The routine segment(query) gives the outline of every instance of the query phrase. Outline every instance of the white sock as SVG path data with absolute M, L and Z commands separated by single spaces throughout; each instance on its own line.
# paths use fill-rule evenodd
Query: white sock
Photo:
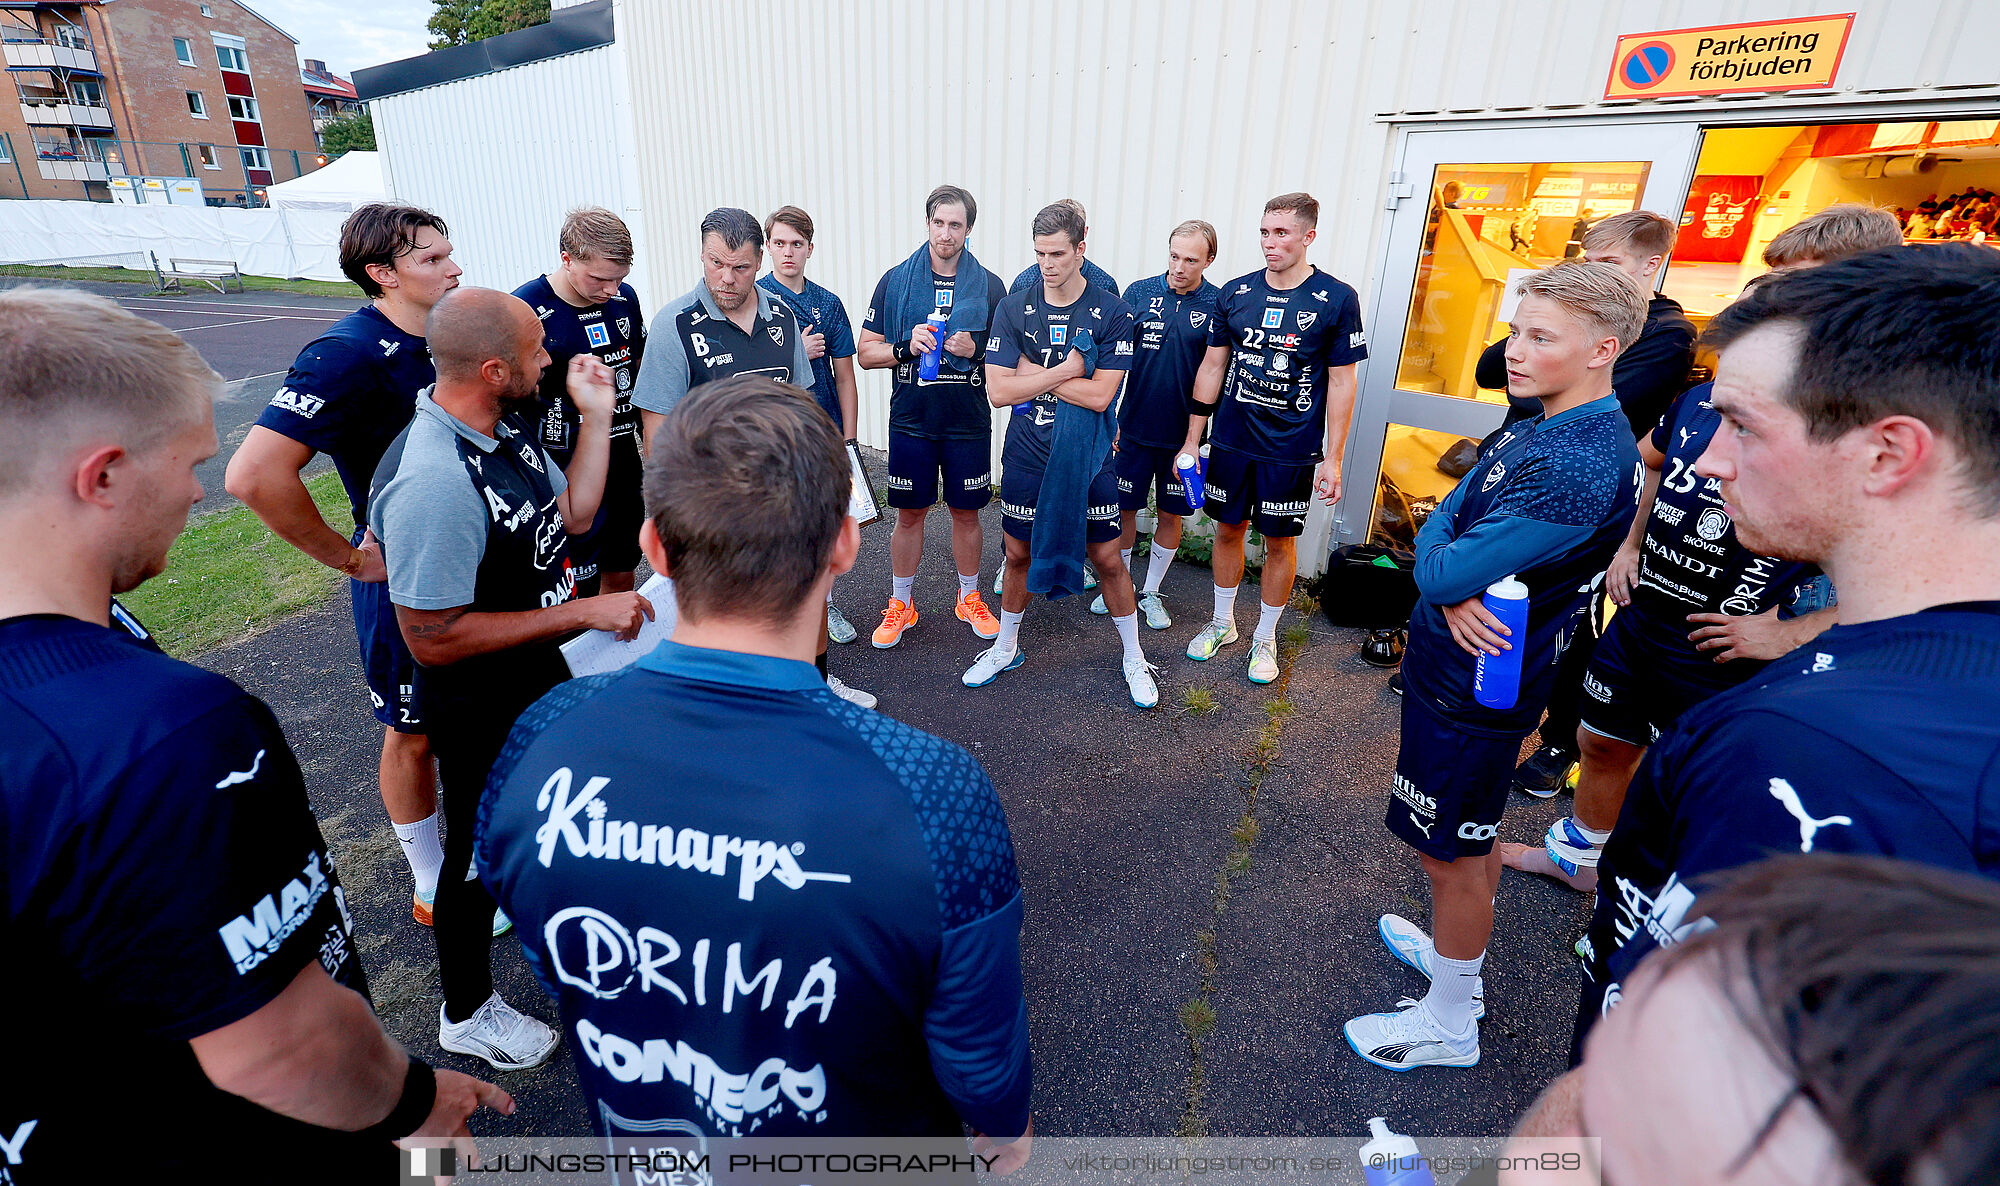
M 1275 642 L 1277 623 L 1285 607 L 1260 603 L 1260 612 L 1259 621 L 1253 636 L 1256 641 Z
M 1472 999 L 1480 984 L 1485 952 L 1470 960 L 1452 960 L 1432 951 L 1432 980 L 1430 988 L 1423 1000 L 1424 1006 L 1441 1027 L 1454 1036 L 1464 1036 L 1477 1031 L 1472 1012 Z
M 1164 577 L 1175 557 L 1175 549 L 1166 548 L 1158 543 L 1156 537 L 1149 550 L 1149 560 L 1143 592 L 1151 594 L 1158 593 Z
M 407 824 L 392 824 L 396 835 L 401 843 L 413 874 L 419 894 L 434 894 L 444 860 L 439 831 L 439 814 L 434 812 L 425 819 Z
M 1110 619 L 1118 631 L 1123 647 L 1123 658 L 1128 661 L 1136 658 L 1143 661 L 1144 656 L 1140 646 L 1138 630 L 1138 616 L 1136 612 L 1120 616 L 1114 616 Z
M 912 605 L 913 587 L 915 577 L 892 576 L 892 598 L 901 601 L 906 605 Z
M 994 646 L 1010 653 L 1017 649 L 1017 638 L 1019 627 L 1026 611 L 1010 612 L 1003 608 L 1000 617 L 1000 628 Z
M 959 595 L 962 599 L 966 595 L 978 592 L 979 576 L 976 572 L 970 575 L 963 573 L 958 573 Z
M 1131 571 L 1134 548 L 1120 549 L 1120 554 L 1122 561 L 1127 569 L 1129 575 Z
M 1585 827 L 1572 815 L 1569 819 L 1576 831 L 1595 846 L 1601 848 L 1606 842 L 1611 834 L 1610 830 L 1599 831 Z
M 1234 606 L 1239 587 L 1223 588 L 1217 585 L 1214 589 L 1214 609 L 1212 621 L 1234 625 Z

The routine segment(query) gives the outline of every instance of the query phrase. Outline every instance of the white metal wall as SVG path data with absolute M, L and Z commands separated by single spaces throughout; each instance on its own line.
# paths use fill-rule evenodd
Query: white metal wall
M 630 281 L 648 306 L 666 298 L 649 284 L 644 221 L 640 216 L 629 103 L 621 49 L 615 44 L 371 101 L 390 191 L 398 198 L 436 211 L 450 225 L 456 260 L 465 268 L 464 283 L 510 290 L 557 264 L 557 235 L 563 215 L 573 206 L 596 203 L 621 214 L 632 228 L 639 254 Z
M 981 204 L 971 248 L 1008 277 L 1032 261 L 1026 226 L 1039 206 L 1065 195 L 1083 200 L 1092 216 L 1088 254 L 1122 282 L 1163 269 L 1166 232 L 1184 217 L 1208 218 L 1222 235 L 1216 281 L 1260 267 L 1255 230 L 1265 197 L 1306 188 L 1323 202 L 1316 261 L 1370 296 L 1394 119 L 1572 114 L 1604 108 L 1688 111 L 1821 99 L 1599 102 L 1618 33 L 1859 10 L 1832 100 L 2000 94 L 1991 47 L 2000 43 L 2000 5 L 1988 0 L 1374 0 L 1009 0 L 947 5 L 912 0 L 618 0 L 619 35 L 629 68 L 654 271 L 672 293 L 699 276 L 695 227 L 708 208 L 737 204 L 761 215 L 785 202 L 803 205 L 819 224 L 812 276 L 841 295 L 858 324 L 877 277 L 921 243 L 923 195 L 943 181 L 966 185 Z M 862 372 L 862 437 L 879 446 L 886 438 L 887 375 Z

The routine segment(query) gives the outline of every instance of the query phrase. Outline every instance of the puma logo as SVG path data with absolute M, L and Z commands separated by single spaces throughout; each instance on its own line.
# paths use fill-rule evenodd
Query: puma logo
M 1800 851 L 1807 854 L 1813 851 L 1815 834 L 1822 828 L 1832 826 L 1852 826 L 1854 821 L 1846 815 L 1836 815 L 1823 818 L 1814 818 L 1805 808 L 1796 790 L 1785 779 L 1773 778 L 1769 780 L 1769 793 L 1799 822 L 1800 836 Z
M 1431 830 L 1434 828 L 1437 821 L 1435 820 L 1428 824 L 1418 821 L 1412 814 L 1411 819 L 1412 825 L 1423 831 L 1427 839 L 1431 839 Z
M 215 789 L 220 790 L 236 785 L 250 782 L 254 780 L 261 766 L 261 762 L 267 751 L 260 749 L 254 757 L 252 767 L 246 771 L 229 773 L 215 785 Z

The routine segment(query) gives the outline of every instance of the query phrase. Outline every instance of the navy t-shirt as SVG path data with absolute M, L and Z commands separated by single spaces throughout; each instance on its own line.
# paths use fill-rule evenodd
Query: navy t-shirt
M 1261 270 L 1230 281 L 1221 291 L 1215 315 L 1209 318 L 1208 345 L 1231 347 L 1231 365 L 1211 429 L 1211 445 L 1257 460 L 1287 464 L 1313 464 L 1324 458 L 1325 410 L 1330 370 L 1365 360 L 1367 351 L 1357 297 L 1351 287 L 1315 267 L 1305 281 L 1291 290 L 1272 289 Z
M 1640 570 L 1632 595 L 1630 626 L 1682 677 L 1719 686 L 1741 681 L 1762 665 L 1757 660 L 1739 659 L 1720 666 L 1688 640 L 1688 614 L 1754 615 L 1785 604 L 1819 572 L 1817 566 L 1753 554 L 1739 544 L 1716 479 L 1699 476 L 1694 468 L 1722 421 L 1707 399 L 1712 385 L 1705 384 L 1682 394 L 1651 434 L 1652 445 L 1664 454 L 1663 472 L 1642 542 Z
M 595 1130 L 608 1137 L 697 1132 L 717 1136 L 957 1136 L 961 1120 L 995 1136 L 1014 1137 L 1027 1124 L 1031 1071 L 1019 952 L 1022 905 L 1014 854 L 1001 804 L 981 767 L 961 748 L 834 697 L 809 663 L 665 643 L 629 669 L 564 683 L 521 716 L 481 799 L 476 850 L 480 875 L 517 926 L 529 963 L 557 1003 Z
M 1208 346 L 1208 330 L 1221 290 L 1204 280 L 1192 294 L 1175 293 L 1164 274 L 1139 280 L 1126 289 L 1124 299 L 1137 318 L 1135 358 L 1119 410 L 1120 441 L 1160 448 L 1177 448 L 1186 441 L 1195 377 Z
M 1043 288 L 1008 294 L 996 310 L 985 352 L 985 363 L 1007 367 L 1017 366 L 1024 358 L 1047 369 L 1060 364 L 1072 350 L 1073 335 L 1086 329 L 1096 344 L 1096 367 L 1100 370 L 1128 371 L 1134 359 L 1134 315 L 1118 296 L 1087 285 L 1076 301 L 1066 306 L 1048 306 Z M 1047 465 L 1059 398 L 1051 392 L 1013 406 L 1003 451 L 1003 466 L 1040 472 Z
M 1749 679 L 1690 710 L 1647 753 L 1602 858 L 1596 907 L 1584 945 L 1586 1024 L 1619 1001 L 1622 984 L 1646 953 L 1691 934 L 1687 916 L 1708 875 L 1782 852 L 1879 854 L 1990 876 L 2000 876 L 2000 653 L 2000 602 L 1957 603 L 1875 622 L 1836 626 Z
M 1467 733 L 1519 737 L 1533 730 L 1547 704 L 1559 654 L 1581 619 L 1594 585 L 1628 531 L 1636 508 L 1642 465 L 1615 395 L 1607 395 L 1548 418 L 1519 422 L 1506 428 L 1485 445 L 1473 467 L 1428 518 L 1415 539 L 1415 576 L 1420 595 L 1413 612 L 1403 671 L 1408 695 Z M 1475 658 L 1454 641 L 1441 609 L 1476 596 L 1511 573 L 1529 587 L 1528 635 L 1511 641 L 1524 650 L 1520 692 L 1514 709 L 1493 711 L 1474 699 Z
M 927 439 L 986 439 L 990 436 L 993 410 L 984 388 L 983 367 L 975 363 L 966 373 L 941 364 L 937 380 L 920 380 L 918 357 L 895 366 L 890 409 L 890 430 L 896 433 Z M 889 279 L 897 269 L 891 269 L 878 281 L 862 329 L 884 335 Z M 950 310 L 961 275 L 946 276 L 931 273 L 936 308 Z M 987 272 L 989 320 L 1008 292 L 999 277 Z M 974 336 L 983 340 L 986 332 Z
M 348 496 L 356 525 L 367 522 L 367 490 L 384 450 L 410 420 L 417 395 L 435 383 L 434 367 L 423 338 L 404 333 L 372 304 L 354 311 L 304 348 L 257 423 L 332 458 Z
M 516 288 L 513 294 L 530 305 L 543 326 L 544 346 L 552 359 L 541 380 L 542 407 L 537 426 L 540 445 L 565 468 L 575 452 L 580 416 L 567 393 L 567 369 L 576 355 L 593 354 L 611 370 L 617 398 L 610 431 L 614 463 L 637 462 L 639 417 L 630 397 L 639 370 L 645 342 L 645 326 L 635 291 L 626 283 L 603 305 L 576 307 L 560 298 L 545 275 Z
M 197 1063 L 187 1041 L 247 1017 L 277 997 L 315 959 L 338 982 L 366 995 L 343 894 L 292 752 L 268 708 L 225 678 L 169 658 L 116 623 L 109 628 L 54 614 L 0 620 L 0 950 L 5 952 L 14 1072 L 0 1079 L 0 1139 L 19 1146 L 0 1160 L 0 1179 L 21 1184 L 76 1180 L 89 1153 L 108 1132 L 147 1156 L 150 1169 L 187 1160 L 186 1181 L 213 1176 L 215 1150 L 310 1140 L 331 1156 L 360 1149 L 352 1137 L 310 1128 L 215 1088 Z M 114 1077 L 138 1093 L 105 1094 Z
M 767 273 L 757 281 L 764 290 L 791 308 L 802 334 L 819 333 L 825 336 L 825 353 L 811 361 L 813 380 L 811 391 L 815 399 L 835 423 L 836 428 L 842 427 L 842 418 L 833 366 L 833 360 L 853 357 L 857 349 L 850 321 L 843 302 L 831 291 L 809 280 L 804 281 L 804 291 L 794 294 L 772 273 Z

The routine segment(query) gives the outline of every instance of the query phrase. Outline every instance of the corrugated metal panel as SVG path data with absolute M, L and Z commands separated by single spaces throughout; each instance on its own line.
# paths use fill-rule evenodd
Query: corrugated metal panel
M 1617 34 L 1858 10 L 1836 91 L 1782 100 L 1789 104 L 2000 93 L 1990 46 L 2000 42 L 2000 5 L 1984 0 L 1454 0 L 1240 0 L 1227 4 L 1007 0 L 981 5 L 935 5 L 906 0 L 682 0 L 669 4 L 620 0 L 621 31 L 631 63 L 644 205 L 652 212 L 655 270 L 674 292 L 698 275 L 694 227 L 710 207 L 739 204 L 760 215 L 787 201 L 807 208 L 821 228 L 812 274 L 844 297 L 858 323 L 877 277 L 921 242 L 923 194 L 942 181 L 967 185 L 982 204 L 972 249 L 1008 276 L 1031 262 L 1027 225 L 1035 209 L 1057 197 L 1076 196 L 1092 211 L 1089 255 L 1124 281 L 1162 269 L 1166 231 L 1184 217 L 1208 218 L 1222 235 L 1216 279 L 1258 268 L 1255 228 L 1265 197 L 1309 188 L 1324 204 L 1315 260 L 1368 293 L 1391 130 L 1382 118 L 1740 109 L 1763 100 L 1600 103 Z M 862 374 L 863 438 L 880 445 L 886 436 L 886 376 Z
M 456 259 L 466 270 L 464 283 L 511 290 L 557 263 L 556 237 L 563 215 L 573 206 L 596 203 L 620 213 L 632 227 L 640 254 L 631 281 L 647 303 L 663 298 L 646 282 L 644 230 L 631 177 L 632 135 L 619 48 L 611 45 L 442 85 L 380 98 L 371 103 L 392 191 L 398 198 L 434 210 L 450 224 Z

